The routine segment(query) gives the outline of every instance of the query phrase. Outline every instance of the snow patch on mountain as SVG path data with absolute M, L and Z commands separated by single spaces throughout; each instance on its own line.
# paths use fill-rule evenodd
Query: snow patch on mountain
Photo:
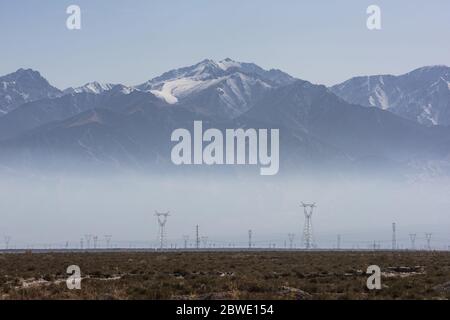
M 0 115 L 6 114 L 12 111 L 22 104 L 29 102 L 46 98 L 55 98 L 61 95 L 61 91 L 58 89 L 50 85 L 46 79 L 42 77 L 40 73 L 31 69 L 18 69 L 16 72 L 0 77 Z
M 95 82 L 91 82 L 79 87 L 66 89 L 65 92 L 76 93 L 88 93 L 99 94 L 103 92 L 111 90 L 114 86 L 114 84 L 104 83 Z
M 380 106 L 381 109 L 386 110 L 389 108 L 389 99 L 385 91 L 384 91 L 378 84 L 374 90 L 374 95 L 369 96 L 369 101 L 372 106 Z M 382 79 L 381 77 L 381 82 L 379 83 L 382 83 Z
M 334 86 L 330 88 L 332 92 L 349 102 L 370 107 L 376 107 L 381 109 L 390 111 L 407 119 L 412 120 L 425 125 L 450 125 L 450 68 L 441 65 L 420 68 L 399 76 L 387 75 L 360 77 L 356 77 Z
M 202 113 L 209 114 L 208 110 L 198 110 L 209 104 L 210 109 L 214 106 L 221 115 L 227 118 L 233 118 L 248 110 L 254 101 L 260 97 L 263 91 L 293 82 L 295 79 L 279 70 L 265 70 L 254 64 L 238 62 L 228 58 L 218 62 L 208 59 L 191 66 L 169 71 L 136 87 L 139 90 L 149 92 L 170 104 L 188 104 L 189 108 L 193 108 Z
M 171 80 L 157 84 L 154 88 L 149 91 L 158 97 L 163 99 L 170 104 L 174 104 L 178 102 L 180 97 L 182 98 L 191 94 L 205 89 L 213 85 L 222 80 L 222 78 L 214 79 L 206 81 L 201 80 L 194 77 L 188 78 L 182 78 Z
M 68 88 L 64 90 L 64 94 L 77 94 L 82 93 L 101 94 L 108 91 L 115 90 L 122 92 L 124 94 L 128 94 L 135 90 L 134 88 L 125 86 L 120 84 L 103 83 L 97 82 L 90 82 L 80 87 L 72 88 Z

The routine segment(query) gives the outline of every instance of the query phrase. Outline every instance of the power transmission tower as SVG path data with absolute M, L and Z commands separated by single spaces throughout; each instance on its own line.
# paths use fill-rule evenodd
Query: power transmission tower
M 199 249 L 200 248 L 200 244 L 199 229 L 199 225 L 196 225 L 196 249 Z
M 207 248 L 208 238 L 207 236 L 202 236 L 201 239 L 203 244 L 203 248 Z
M 416 234 L 409 234 L 409 235 L 411 242 L 411 249 L 414 250 L 415 250 L 415 246 Z
M 83 250 L 84 248 L 84 240 L 82 237 L 80 240 L 80 249 Z
M 314 209 L 317 205 L 315 203 L 311 204 L 306 204 L 302 202 L 301 205 L 304 209 L 305 221 L 303 232 L 303 237 L 304 245 L 306 249 L 310 249 L 314 247 L 313 229 L 312 222 L 312 216 Z
M 98 236 L 93 236 L 94 246 L 94 250 L 97 248 Z
M 341 246 L 341 236 L 339 233 L 337 236 L 337 250 L 340 250 Z
M 105 235 L 104 238 L 105 236 L 106 248 L 109 249 L 110 247 L 110 243 L 112 236 L 113 235 Z
M 429 250 L 431 250 L 431 241 L 432 233 L 426 233 L 425 236 L 426 234 L 427 248 Z
M 188 245 L 189 236 L 187 235 L 183 235 L 184 245 L 184 249 L 187 249 Z
M 375 240 L 373 243 L 373 250 L 376 250 L 377 248 L 377 244 Z
M 88 251 L 90 248 L 90 243 L 92 236 L 93 235 L 88 234 L 86 235 L 85 236 L 87 248 Z
M 248 246 L 250 250 L 252 247 L 252 230 L 248 230 Z
M 166 212 L 162 213 L 155 211 L 155 216 L 157 216 L 159 227 L 159 233 L 160 249 L 163 249 L 165 244 L 165 226 L 167 222 L 167 217 L 168 217 L 170 212 Z
M 289 248 L 292 249 L 293 249 L 293 243 L 295 236 L 295 234 L 291 233 L 288 234 L 289 244 Z
M 9 246 L 11 238 L 10 236 L 6 236 L 4 237 L 5 243 L 5 249 L 8 250 L 9 248 Z
M 394 223 L 396 222 L 392 223 L 392 250 L 396 250 L 397 249 L 396 232 L 396 223 Z

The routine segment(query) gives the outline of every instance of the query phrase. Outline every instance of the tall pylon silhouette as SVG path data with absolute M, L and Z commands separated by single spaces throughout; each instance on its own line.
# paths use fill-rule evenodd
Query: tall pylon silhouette
M 167 222 L 167 217 L 168 217 L 170 212 L 166 212 L 162 213 L 157 211 L 155 211 L 155 216 L 157 216 L 159 228 L 159 235 L 160 249 L 163 249 L 165 245 L 165 235 L 166 237 L 165 230 L 165 226 Z
M 313 212 L 316 207 L 315 203 L 310 204 L 304 203 L 302 201 L 301 205 L 304 209 L 305 221 L 303 232 L 303 238 L 304 246 L 306 249 L 310 249 L 315 247 L 314 239 L 313 235 L 312 216 Z

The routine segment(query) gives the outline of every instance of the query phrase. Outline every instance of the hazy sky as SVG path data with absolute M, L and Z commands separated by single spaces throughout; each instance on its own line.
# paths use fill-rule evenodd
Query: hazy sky
M 330 1 L 307 1 L 289 0 L 279 1 L 253 0 L 249 1 L 235 0 L 220 1 L 200 0 L 159 0 L 108 1 L 104 0 L 42 0 L 38 1 L 26 0 L 4 1 L 0 3 L 0 25 L 1 47 L 0 74 L 10 73 L 21 67 L 30 67 L 38 70 L 53 84 L 61 88 L 83 84 L 89 81 L 119 82 L 131 85 L 143 82 L 172 68 L 193 64 L 205 58 L 218 60 L 228 57 L 239 61 L 254 62 L 265 68 L 279 68 L 297 77 L 317 83 L 334 84 L 355 75 L 386 73 L 403 73 L 424 65 L 437 64 L 450 65 L 450 0 L 419 1 L 415 0 L 393 1 L 367 0 Z M 69 31 L 66 27 L 66 7 L 71 4 L 80 5 L 82 12 L 82 31 Z M 378 4 L 382 10 L 382 31 L 369 31 L 366 27 L 366 10 L 369 4 Z

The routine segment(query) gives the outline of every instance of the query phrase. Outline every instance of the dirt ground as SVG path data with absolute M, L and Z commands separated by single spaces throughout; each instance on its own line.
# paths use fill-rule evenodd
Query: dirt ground
M 0 254 L 0 299 L 199 299 L 347 299 L 450 299 L 450 253 L 446 252 L 262 252 L 242 251 L 238 252 L 138 252 L 33 253 Z M 381 290 L 368 290 L 366 285 L 367 277 L 366 270 L 369 265 L 378 265 L 381 269 Z M 69 276 L 66 271 L 69 265 L 78 265 L 81 270 L 81 290 L 68 290 L 66 280 Z

